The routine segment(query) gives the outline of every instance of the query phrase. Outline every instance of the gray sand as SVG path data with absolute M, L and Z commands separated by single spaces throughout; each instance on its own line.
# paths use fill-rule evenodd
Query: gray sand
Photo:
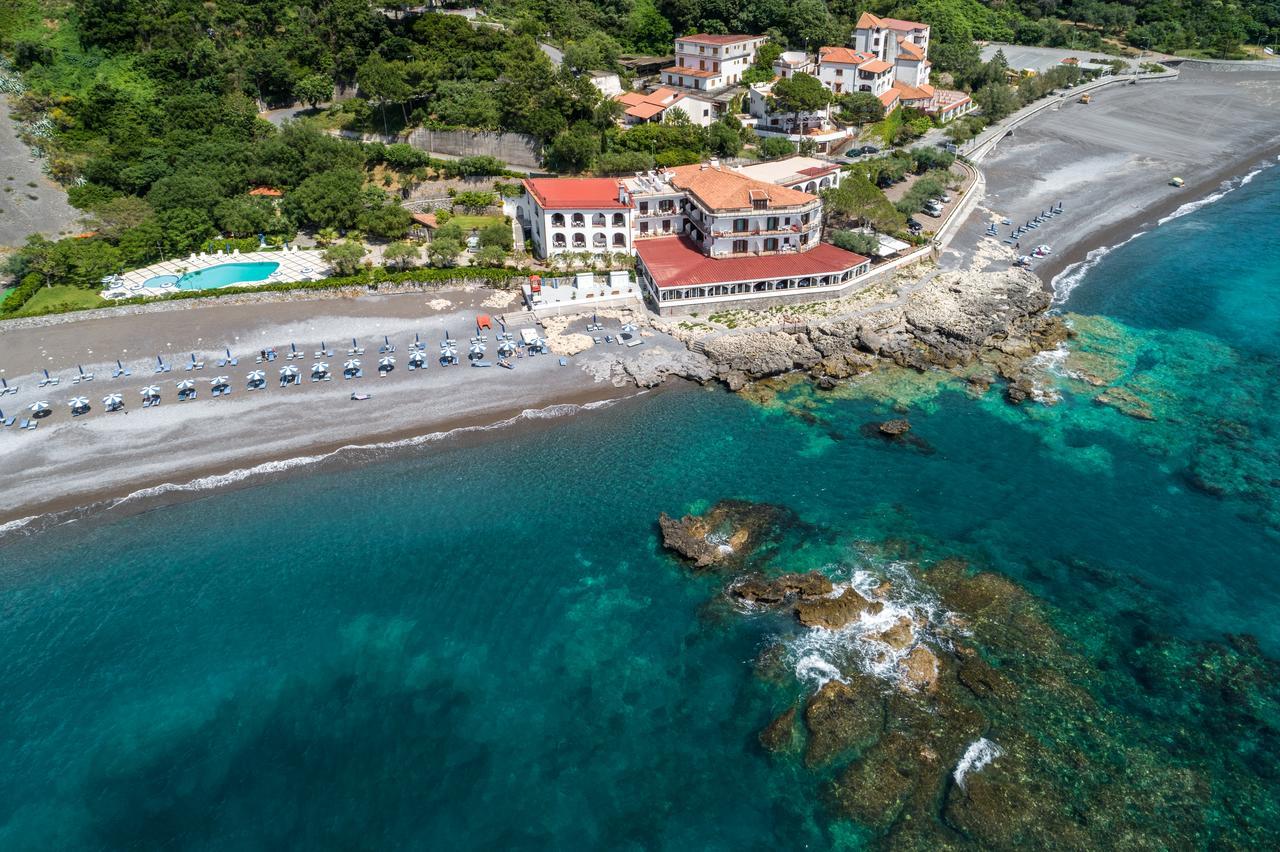
M 55 508 L 66 508 L 108 495 L 120 495 L 158 483 L 185 483 L 190 479 L 331 450 L 341 446 L 399 440 L 463 426 L 481 426 L 558 403 L 583 403 L 623 394 L 609 380 L 611 363 L 618 358 L 658 349 L 683 352 L 685 347 L 663 335 L 646 336 L 644 345 L 632 351 L 616 346 L 591 347 L 560 367 L 557 355 L 517 359 L 515 370 L 466 366 L 466 345 L 478 313 L 506 314 L 513 334 L 533 324 L 522 311 L 484 306 L 484 301 L 508 295 L 479 290 L 256 305 L 210 306 L 195 310 L 70 322 L 43 328 L 10 330 L 0 335 L 0 362 L 10 383 L 22 386 L 19 394 L 0 397 L 5 416 L 27 417 L 27 403 L 48 400 L 55 411 L 33 432 L 0 428 L 0 523 Z M 363 347 L 364 379 L 344 381 L 341 370 L 354 335 Z M 334 374 L 332 382 L 310 383 L 308 375 L 321 339 L 335 355 L 324 359 Z M 459 341 L 462 366 L 442 368 L 437 360 L 444 327 Z M 385 378 L 377 377 L 378 348 L 385 333 L 397 345 L 395 369 Z M 408 345 L 417 331 L 427 346 L 428 369 L 407 371 Z M 32 372 L 46 364 L 60 366 L 61 386 L 40 391 Z M 303 385 L 279 388 L 278 369 L 288 363 L 301 367 Z M 142 410 L 139 389 L 153 382 L 162 388 L 163 404 Z M 175 381 L 194 377 L 199 395 L 194 402 L 177 402 Z M 210 378 L 226 374 L 234 390 L 230 397 L 211 398 Z M 103 411 L 102 396 L 122 392 L 129 413 Z M 247 392 L 245 376 L 256 367 L 267 372 L 267 388 Z M 88 398 L 93 411 L 72 419 L 67 402 L 78 394 Z M 273 364 L 255 365 L 256 351 L 273 344 L 282 354 Z M 240 360 L 238 367 L 216 367 L 225 340 Z M 176 364 L 173 372 L 157 376 L 153 372 L 157 350 Z M 118 353 L 135 374 L 114 380 L 109 372 Z M 72 386 L 76 362 L 97 375 L 93 382 Z M 207 362 L 203 371 L 186 372 L 181 368 L 193 350 Z M 302 360 L 284 361 L 290 340 L 307 353 Z M 497 361 L 495 337 L 490 333 L 488 360 Z M 351 401 L 353 390 L 372 395 L 368 401 Z M 616 334 L 620 321 L 610 318 L 606 328 Z
M 982 239 L 986 223 L 1006 217 L 1019 225 L 1061 200 L 1067 211 L 1021 239 L 1023 253 L 1040 243 L 1052 246 L 1052 256 L 1033 270 L 1047 282 L 1067 264 L 1083 260 L 1087 251 L 1113 245 L 1148 227 L 1180 205 L 1204 197 L 1225 179 L 1243 174 L 1276 155 L 1280 146 L 1280 72 L 1231 73 L 1185 70 L 1177 81 L 1106 87 L 1096 94 L 1092 104 L 1067 103 L 1058 111 L 1046 111 L 1003 140 L 981 163 L 987 182 L 986 197 L 972 213 L 944 257 L 944 266 L 968 265 Z M 1180 190 L 1167 185 L 1171 177 L 1182 176 L 1188 185 Z M 1014 252 L 1006 247 L 994 262 L 1008 263 Z M 1000 226 L 1001 238 L 1008 237 L 1011 226 Z
M 33 157 L 30 151 L 17 136 L 17 126 L 10 116 L 8 103 L 0 96 L 0 256 L 6 248 L 22 246 L 29 234 L 38 232 L 52 238 L 61 234 L 79 231 L 78 220 L 81 214 L 69 205 L 64 191 L 43 174 L 41 162 Z M 27 183 L 36 183 L 34 188 Z

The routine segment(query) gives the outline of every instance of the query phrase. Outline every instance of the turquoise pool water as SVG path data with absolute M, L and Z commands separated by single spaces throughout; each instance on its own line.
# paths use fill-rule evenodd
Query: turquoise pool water
M 179 289 L 190 290 L 214 289 L 234 284 L 253 283 L 266 280 L 280 265 L 275 262 L 242 262 L 222 264 L 186 274 L 176 281 Z
M 147 279 L 142 286 L 149 287 L 160 287 L 168 285 L 175 284 L 179 281 L 179 276 L 173 275 L 160 275 Z

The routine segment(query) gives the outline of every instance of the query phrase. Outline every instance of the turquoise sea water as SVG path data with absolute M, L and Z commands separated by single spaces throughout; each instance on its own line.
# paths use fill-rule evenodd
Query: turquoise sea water
M 778 618 L 734 614 L 712 604 L 720 583 L 692 575 L 660 551 L 656 515 L 700 510 L 724 496 L 784 504 L 826 533 L 785 554 L 788 567 L 846 573 L 865 562 L 855 545 L 894 539 L 930 555 L 957 554 L 1013 578 L 1044 599 L 1102 676 L 1097 701 L 1152 729 L 1171 766 L 1204 754 L 1228 754 L 1210 786 L 1254 786 L 1280 799 L 1275 683 L 1261 675 L 1248 714 L 1193 684 L 1160 681 L 1142 661 L 1168 641 L 1216 642 L 1226 634 L 1253 634 L 1267 658 L 1280 654 L 1279 392 L 1280 252 L 1280 167 L 1117 250 L 1092 269 L 1065 305 L 1078 334 L 1070 354 L 1044 358 L 1044 387 L 1057 405 L 1010 407 L 995 390 L 976 400 L 956 381 L 896 374 L 873 376 L 828 395 L 788 386 L 759 404 L 710 388 L 657 393 L 577 416 L 546 419 L 471 441 L 435 443 L 372 461 L 208 496 L 114 522 L 67 525 L 7 542 L 0 560 L 0 848 L 582 848 L 763 849 L 865 845 L 875 834 L 834 817 L 823 800 L 823 775 L 762 752 L 755 735 L 805 684 L 769 685 L 753 675 L 753 660 L 772 637 L 795 633 Z M 1156 420 L 1137 419 L 1093 400 L 1098 390 L 1074 378 L 1082 364 L 1145 401 Z M 906 413 L 920 442 L 902 447 L 862 434 L 863 424 Z M 1276 814 L 1226 810 L 1222 820 L 1253 820 L 1256 838 L 1276 839 Z
M 265 280 L 280 266 L 275 262 L 246 262 L 222 264 L 184 274 L 177 282 L 178 289 L 193 290 L 213 289 L 239 283 L 253 283 Z

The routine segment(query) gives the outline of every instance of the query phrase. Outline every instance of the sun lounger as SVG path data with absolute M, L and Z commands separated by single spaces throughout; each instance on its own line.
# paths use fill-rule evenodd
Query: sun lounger
M 24 430 L 28 428 L 30 423 L 30 419 L 24 418 L 20 423 L 19 428 Z
M 34 430 L 38 427 L 39 423 L 37 420 L 32 419 L 25 428 L 29 430 Z
M 220 359 L 216 362 L 216 366 L 220 368 L 227 366 L 227 361 L 224 359 Z
M 568 365 L 567 359 L 563 357 L 562 356 L 559 360 L 559 365 L 563 367 Z
M 9 417 L 3 421 L 3 426 L 8 427 L 12 426 L 15 421 L 15 417 Z

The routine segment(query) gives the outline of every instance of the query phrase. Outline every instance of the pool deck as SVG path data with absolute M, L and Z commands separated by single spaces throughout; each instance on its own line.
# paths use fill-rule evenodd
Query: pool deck
M 224 252 L 194 254 L 188 257 L 163 261 L 121 274 L 122 283 L 103 292 L 104 298 L 115 298 L 175 291 L 176 287 L 171 285 L 157 288 L 144 288 L 143 284 L 149 279 L 162 275 L 178 276 L 224 264 L 270 262 L 280 264 L 271 277 L 259 282 L 242 282 L 240 286 L 278 282 L 290 282 L 320 279 L 332 273 L 320 250 L 310 249 L 293 249 L 288 251 L 263 251 L 242 253 Z

